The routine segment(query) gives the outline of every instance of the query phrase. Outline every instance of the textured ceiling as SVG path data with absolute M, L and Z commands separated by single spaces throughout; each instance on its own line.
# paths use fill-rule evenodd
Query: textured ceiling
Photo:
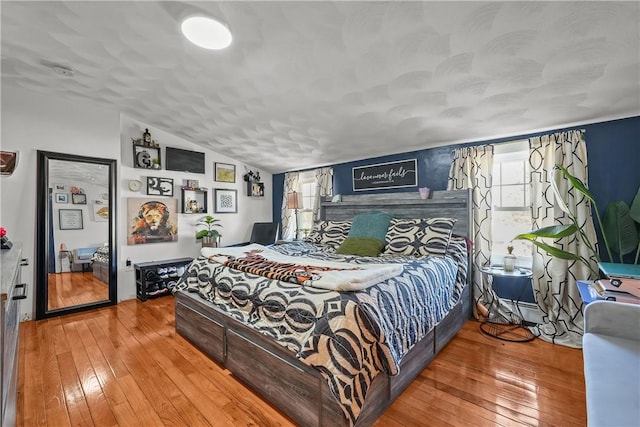
M 460 142 L 471 141 L 640 114 L 640 2 L 148 2 L 1 2 L 2 84 L 55 93 L 69 99 L 90 99 L 195 143 L 272 172 L 279 172 Z M 227 21 L 235 37 L 230 48 L 223 51 L 208 51 L 189 44 L 179 32 L 181 18 L 200 9 Z M 71 78 L 53 72 L 47 63 L 57 63 L 75 70 Z

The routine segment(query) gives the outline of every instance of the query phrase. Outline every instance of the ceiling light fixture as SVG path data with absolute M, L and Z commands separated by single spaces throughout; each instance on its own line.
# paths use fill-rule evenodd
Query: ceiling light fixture
M 186 18 L 181 25 L 181 29 L 184 35 L 189 41 L 202 48 L 217 50 L 226 48 L 231 44 L 232 36 L 228 27 L 219 21 L 210 18 L 199 16 Z

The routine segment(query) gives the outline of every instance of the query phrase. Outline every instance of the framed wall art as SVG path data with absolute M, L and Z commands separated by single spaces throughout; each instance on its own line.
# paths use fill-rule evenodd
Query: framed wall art
M 149 198 L 127 198 L 127 244 L 131 245 L 152 243 L 173 242 L 178 241 L 178 200 L 173 198 L 169 199 L 160 199 L 148 197 Z
M 235 176 L 236 168 L 234 164 L 218 163 L 214 163 L 215 177 L 215 181 L 220 182 L 235 183 Z
M 172 178 L 156 177 L 147 177 L 147 195 L 166 196 L 173 197 L 174 186 Z
M 215 207 L 215 213 L 237 213 L 237 190 L 221 189 L 214 189 Z
M 401 161 L 381 163 L 356 167 L 352 168 L 353 191 L 361 191 L 379 189 L 385 189 L 409 187 L 415 187 L 418 185 L 417 178 L 417 159 L 410 159 Z
M 72 204 L 87 204 L 86 194 L 72 194 Z
M 69 203 L 68 194 L 69 193 L 55 193 L 55 197 L 56 203 L 60 203 L 64 204 Z
M 83 218 L 81 209 L 59 209 L 59 226 L 60 230 L 83 230 Z
M 92 205 L 93 217 L 94 221 L 99 222 L 107 222 L 109 219 L 109 206 L 105 204 L 101 203 L 93 203 Z

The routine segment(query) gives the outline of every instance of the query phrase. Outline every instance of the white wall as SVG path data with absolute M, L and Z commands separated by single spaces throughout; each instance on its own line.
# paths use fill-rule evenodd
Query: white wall
M 56 96 L 3 85 L 1 96 L 1 132 L 0 149 L 5 150 L 18 150 L 20 158 L 16 171 L 9 177 L 0 177 L 0 225 L 7 228 L 9 240 L 24 243 L 23 256 L 29 259 L 29 266 L 23 268 L 23 280 L 29 284 L 28 297 L 21 305 L 21 320 L 33 318 L 34 311 L 36 200 L 36 149 L 113 159 L 118 159 L 117 215 L 118 295 L 119 300 L 135 298 L 134 271 L 125 268 L 123 260 L 130 258 L 134 263 L 155 260 L 197 255 L 200 247 L 196 242 L 194 224 L 199 215 L 178 215 L 179 239 L 174 243 L 161 243 L 130 246 L 126 244 L 127 221 L 126 216 L 126 197 L 145 197 L 147 190 L 135 193 L 128 189 L 128 179 L 141 179 L 146 185 L 146 176 L 160 176 L 174 178 L 174 196 L 180 198 L 179 187 L 184 179 L 198 179 L 201 186 L 209 188 L 209 213 L 220 219 L 224 226 L 222 244 L 226 245 L 248 240 L 253 222 L 271 220 L 271 175 L 260 170 L 266 188 L 264 198 L 248 198 L 243 184 L 244 164 L 210 150 L 205 149 L 152 127 L 85 101 L 69 101 Z M 160 170 L 150 174 L 145 170 L 132 168 L 131 137 L 139 138 L 146 126 L 162 148 L 170 146 L 206 152 L 206 174 L 202 175 Z M 238 214 L 213 214 L 212 187 L 238 189 Z M 215 183 L 213 179 L 213 165 L 215 161 L 236 164 L 236 184 Z

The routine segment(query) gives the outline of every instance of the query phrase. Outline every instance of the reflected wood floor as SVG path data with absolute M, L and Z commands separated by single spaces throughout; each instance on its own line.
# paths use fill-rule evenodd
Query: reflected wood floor
M 233 377 L 228 371 L 209 359 L 174 331 L 174 299 L 169 296 L 142 303 L 136 300 L 125 301 L 115 306 L 78 314 L 21 324 L 18 406 L 18 426 L 62 426 L 75 425 L 116 426 L 292 426 L 292 422 Z M 586 418 L 582 352 L 536 340 L 526 343 L 508 343 L 482 335 L 475 321 L 468 321 L 463 329 L 380 418 L 375 426 L 585 426 Z
M 108 300 L 108 286 L 94 277 L 93 272 L 67 272 L 63 273 L 48 274 L 48 310 L 100 301 Z

